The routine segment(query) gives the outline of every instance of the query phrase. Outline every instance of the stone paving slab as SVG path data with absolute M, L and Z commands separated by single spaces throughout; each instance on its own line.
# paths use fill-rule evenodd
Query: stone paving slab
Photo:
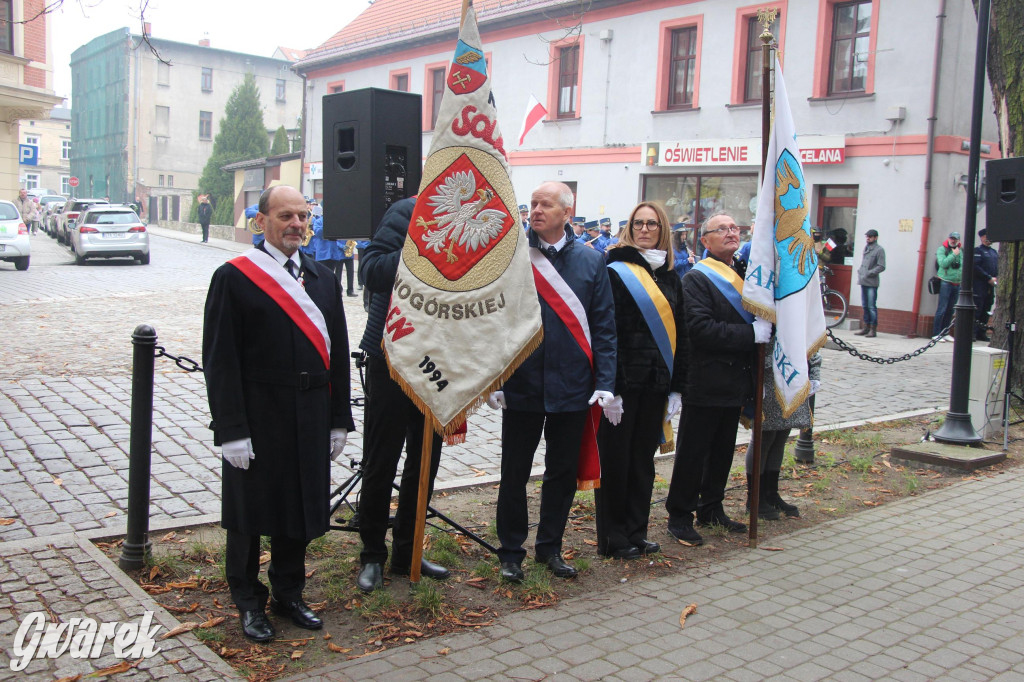
M 913 497 L 778 538 L 775 542 L 783 551 L 745 550 L 722 562 L 565 601 L 552 608 L 517 612 L 493 627 L 426 640 L 376 655 L 293 676 L 288 680 L 472 680 L 495 679 L 612 680 L 676 679 L 697 680 L 944 680 L 1024 680 L 1024 535 L 1024 489 L 1019 472 L 1008 472 Z M 692 602 L 699 608 L 680 629 L 679 613 Z
M 72 534 L 51 537 L 0 543 L 0 679 L 55 679 L 76 675 L 85 678 L 94 672 L 121 662 L 110 643 L 102 647 L 96 658 L 73 658 L 68 652 L 56 658 L 32 659 L 24 670 L 15 673 L 11 668 L 11 660 L 20 660 L 24 654 L 15 648 L 17 631 L 28 615 L 37 612 L 42 613 L 47 623 L 51 622 L 50 612 L 66 625 L 76 618 L 90 618 L 97 622 L 141 623 L 145 612 L 152 612 L 151 624 L 159 627 L 155 632 L 157 654 L 141 661 L 133 670 L 118 676 L 141 680 L 186 679 L 203 681 L 241 678 L 222 660 L 190 633 L 167 639 L 159 638 L 180 623 L 161 607 L 89 541 Z

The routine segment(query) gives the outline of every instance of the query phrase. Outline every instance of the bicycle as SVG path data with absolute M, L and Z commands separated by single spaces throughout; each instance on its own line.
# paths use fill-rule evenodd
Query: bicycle
M 827 328 L 831 329 L 836 327 L 842 323 L 846 318 L 848 311 L 848 301 L 842 293 L 828 287 L 826 283 L 826 275 L 832 274 L 831 269 L 826 266 L 822 265 L 819 270 L 821 288 L 822 302 L 825 318 Z

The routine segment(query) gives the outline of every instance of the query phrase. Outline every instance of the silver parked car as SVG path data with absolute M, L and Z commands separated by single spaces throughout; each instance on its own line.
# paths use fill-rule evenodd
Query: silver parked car
M 0 261 L 13 262 L 17 270 L 22 271 L 29 269 L 30 259 L 30 240 L 28 228 L 22 220 L 19 210 L 11 201 L 0 200 Z
M 71 230 L 71 247 L 75 254 L 75 262 L 80 265 L 88 258 L 96 258 L 127 257 L 134 258 L 144 265 L 150 263 L 150 252 L 149 237 L 146 227 L 135 212 L 129 206 L 113 205 L 96 205 L 88 208 L 78 219 Z

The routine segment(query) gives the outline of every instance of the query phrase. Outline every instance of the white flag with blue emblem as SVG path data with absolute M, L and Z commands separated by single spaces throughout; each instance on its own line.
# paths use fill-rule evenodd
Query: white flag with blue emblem
M 796 133 L 780 66 L 775 60 L 775 108 L 763 181 L 753 231 L 750 255 L 743 290 L 743 305 L 747 310 L 775 324 L 776 330 L 771 355 L 776 396 L 785 417 L 789 417 L 810 395 L 808 360 L 826 342 L 825 325 L 818 275 L 818 261 L 811 232 L 808 188 L 800 161 L 800 152 L 796 142 Z

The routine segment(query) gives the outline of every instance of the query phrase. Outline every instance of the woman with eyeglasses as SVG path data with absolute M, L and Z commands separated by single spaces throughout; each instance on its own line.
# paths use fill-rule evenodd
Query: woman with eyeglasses
M 687 354 L 683 320 L 683 294 L 679 277 L 674 270 L 670 228 L 664 209 L 658 203 L 642 202 L 634 208 L 624 229 L 619 233 L 619 243 L 607 250 L 616 321 L 617 340 L 616 399 L 622 401 L 622 417 L 614 423 L 602 418 L 598 439 L 602 475 L 600 488 L 595 491 L 598 550 L 603 556 L 629 560 L 660 551 L 660 546 L 647 538 L 652 491 L 655 476 L 654 455 L 660 444 L 663 452 L 673 451 L 671 419 L 679 412 Z

